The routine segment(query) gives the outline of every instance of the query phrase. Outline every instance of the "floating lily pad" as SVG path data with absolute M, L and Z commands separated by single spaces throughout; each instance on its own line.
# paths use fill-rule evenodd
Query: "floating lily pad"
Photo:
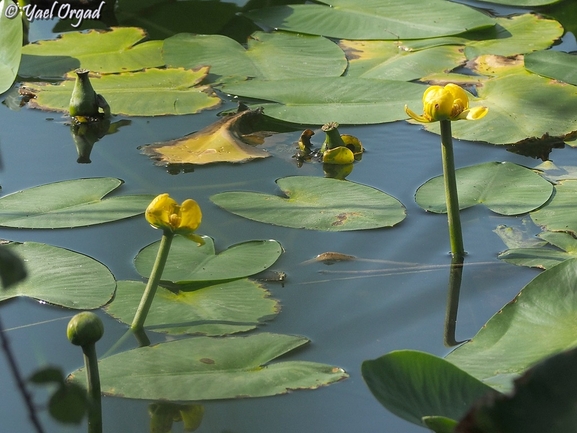
M 441 416 L 455 420 L 461 419 L 473 403 L 479 398 L 488 393 L 494 392 L 490 387 L 444 359 L 422 352 L 407 350 L 402 350 L 389 353 L 377 359 L 364 361 L 362 365 L 362 375 L 369 388 L 377 400 L 386 408 L 401 418 L 419 425 L 423 426 L 423 418 L 429 416 Z
M 374 188 L 348 181 L 326 178 L 303 176 L 292 176 L 276 180 L 285 197 L 253 192 L 226 192 L 213 195 L 209 198 L 217 205 L 234 214 L 256 221 L 288 227 L 327 231 L 340 231 L 368 229 L 393 226 L 405 218 L 405 208 L 400 202 L 391 196 Z
M 345 379 L 348 375 L 341 368 L 313 362 L 299 361 L 268 362 L 309 342 L 305 337 L 266 333 L 244 337 L 213 338 L 205 337 L 189 338 L 131 350 L 99 360 L 100 378 L 104 395 L 138 399 L 180 401 L 193 401 L 248 397 L 258 397 L 282 394 L 299 389 L 313 389 Z M 70 381 L 86 384 L 84 369 L 78 369 L 69 376 Z
M 201 165 L 220 162 L 240 163 L 271 156 L 267 151 L 257 148 L 254 144 L 261 144 L 265 139 L 246 132 L 250 129 L 251 122 L 256 122 L 263 110 L 245 110 L 233 115 L 226 116 L 197 132 L 178 139 L 145 146 L 141 148 L 143 153 L 157 160 L 157 165 L 178 164 L 192 164 Z
M 544 232 L 538 235 L 543 240 L 549 242 L 549 246 L 540 245 L 532 247 L 511 248 L 502 253 L 498 257 L 503 261 L 517 265 L 547 269 L 552 267 L 563 261 L 573 258 L 577 258 L 577 239 L 568 233 L 556 232 Z M 557 249 L 551 248 L 550 244 L 558 248 Z
M 354 0 L 332 0 L 323 2 L 331 7 L 315 4 L 278 6 L 247 12 L 246 16 L 255 22 L 264 24 L 269 27 L 300 33 L 319 35 L 329 37 L 347 39 L 378 40 L 387 39 L 391 40 L 429 38 L 459 34 L 469 30 L 485 28 L 494 25 L 494 21 L 485 15 L 467 6 L 440 0 L 430 0 L 426 2 L 419 0 L 368 0 L 361 2 Z
M 91 82 L 96 92 L 104 96 L 111 108 L 111 113 L 137 116 L 177 115 L 197 113 L 202 110 L 218 107 L 221 101 L 208 86 L 197 86 L 206 76 L 208 72 L 208 66 L 196 70 L 174 69 L 150 69 L 140 72 L 109 75 L 91 75 Z M 58 85 L 43 83 L 23 83 L 23 89 L 28 93 L 34 94 L 35 98 L 29 101 L 29 105 L 34 108 L 38 108 L 46 110 L 68 112 L 70 99 L 74 86 L 76 73 L 66 74 L 66 79 Z
M 186 291 L 172 291 L 159 286 L 147 317 L 145 324 L 147 330 L 171 334 L 197 334 L 217 336 L 252 330 L 265 321 L 270 320 L 280 312 L 279 302 L 269 297 L 269 293 L 258 283 L 245 279 L 241 279 L 230 282 L 223 282 Z M 145 288 L 145 284 L 137 281 L 119 281 L 116 295 L 114 301 L 106 307 L 106 312 L 126 324 L 131 324 Z
M 172 242 L 169 255 L 162 276 L 162 280 L 177 283 L 224 280 L 242 278 L 264 271 L 271 266 L 282 255 L 282 246 L 276 240 L 256 240 L 240 243 L 232 246 L 217 255 L 215 249 L 213 240 L 209 237 L 203 236 L 205 244 L 200 246 L 184 237 L 176 236 Z M 138 272 L 147 279 L 150 274 L 158 251 L 159 242 L 155 242 L 142 249 L 135 259 L 135 265 Z
M 481 2 L 491 3 L 496 4 L 512 6 L 521 7 L 529 7 L 542 6 L 557 3 L 563 0 L 478 0 Z
M 577 56 L 573 54 L 550 50 L 538 51 L 525 56 L 525 67 L 530 71 L 534 73 L 568 83 L 573 85 L 577 85 Z
M 3 247 L 19 256 L 25 263 L 27 271 L 27 278 L 0 291 L 0 302 L 9 299 L 22 296 L 29 297 L 45 302 L 68 308 L 79 309 L 97 309 L 111 300 L 116 287 L 116 281 L 110 271 L 101 263 L 85 255 L 62 248 L 35 242 L 24 243 L 11 243 Z
M 277 80 L 253 80 L 225 85 L 222 90 L 235 95 L 272 101 L 276 103 L 259 103 L 254 106 L 264 108 L 265 115 L 288 122 L 310 125 L 337 122 L 341 124 L 369 124 L 391 122 L 408 118 L 403 108 L 405 103 L 414 106 L 422 106 L 423 85 L 401 81 L 351 77 L 320 77 Z
M 22 60 L 18 74 L 23 77 L 54 78 L 61 78 L 67 73 L 80 67 L 97 73 L 114 73 L 134 71 L 146 68 L 164 66 L 164 61 L 161 54 L 162 41 L 156 41 L 140 42 L 146 37 L 146 33 L 141 29 L 132 27 L 113 28 L 109 31 L 93 30 L 85 32 L 66 32 L 54 40 L 48 40 L 26 45 L 22 49 Z
M 479 204 L 483 204 L 496 213 L 504 215 L 517 215 L 529 212 L 544 204 L 550 197 L 553 191 L 553 185 L 530 169 L 508 162 L 490 162 L 456 170 L 457 186 L 460 210 Z M 438 213 L 446 213 L 445 194 L 443 176 L 439 176 L 428 181 L 417 190 L 415 197 L 417 204 L 427 211 Z
M 236 41 L 221 35 L 203 35 L 179 34 L 164 40 L 163 57 L 169 66 L 190 68 L 208 65 L 211 73 L 219 77 L 246 77 L 268 79 L 278 79 L 304 77 L 339 76 L 346 70 L 347 62 L 343 52 L 331 41 L 323 37 L 277 32 L 268 33 L 256 32 L 250 36 L 246 49 Z
M 11 87 L 16 77 L 21 59 L 22 41 L 23 36 L 22 28 L 21 15 L 19 14 L 12 18 L 8 18 L 6 12 L 8 7 L 16 7 L 11 0 L 2 0 L 0 3 L 0 39 L 2 43 L 0 46 L 0 94 L 3 93 Z
M 558 183 L 555 187 L 555 194 L 550 202 L 546 206 L 531 214 L 532 220 L 538 225 L 549 231 L 556 231 L 569 232 L 577 237 L 577 214 L 575 211 L 575 196 L 577 193 L 577 180 L 565 180 Z
M 118 196 L 102 199 L 106 195 L 117 188 L 124 182 L 119 179 L 113 178 L 86 178 L 52 183 L 35 187 L 10 194 L 0 198 L 0 226 L 8 227 L 40 229 L 45 228 L 65 228 L 87 226 L 109 222 L 134 216 L 143 213 L 154 197 L 150 195 L 136 195 Z
M 556 353 L 577 346 L 573 324 L 577 313 L 577 294 L 574 289 L 577 283 L 577 259 L 569 259 L 543 272 L 526 285 L 516 297 L 489 320 L 473 338 L 447 355 L 446 359 L 488 385 L 502 392 L 508 392 L 512 387 L 512 380 L 537 361 Z

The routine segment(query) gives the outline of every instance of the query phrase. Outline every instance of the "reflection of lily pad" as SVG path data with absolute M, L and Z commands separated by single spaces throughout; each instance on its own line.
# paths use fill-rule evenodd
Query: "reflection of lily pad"
M 187 291 L 174 292 L 159 286 L 145 322 L 146 329 L 171 334 L 198 334 L 216 336 L 248 331 L 277 315 L 280 309 L 277 301 L 268 297 L 268 292 L 258 283 L 245 279 L 219 283 Z M 145 288 L 145 284 L 137 281 L 119 281 L 116 295 L 114 301 L 106 307 L 106 312 L 124 323 L 131 324 Z
M 571 259 L 563 262 L 541 273 L 523 288 L 516 298 L 509 303 L 490 319 L 472 339 L 447 355 L 446 359 L 485 383 L 502 392 L 508 391 L 512 386 L 512 380 L 530 366 L 545 357 L 576 346 L 574 326 L 577 309 L 577 295 L 574 288 L 577 283 L 577 259 Z
M 292 176 L 276 180 L 286 197 L 252 192 L 223 192 L 210 197 L 211 201 L 230 212 L 256 221 L 288 227 L 327 231 L 335 231 L 358 230 L 392 226 L 405 219 L 405 209 L 399 201 L 387 194 L 374 188 L 347 181 L 328 178 L 301 176 Z
M 148 195 L 138 195 L 118 196 L 102 199 L 106 195 L 121 185 L 122 181 L 115 178 L 86 178 L 52 183 L 13 193 L 0 198 L 0 226 L 23 228 L 65 228 L 86 226 L 104 223 L 126 218 L 143 213 L 154 196 Z
M 420 0 L 366 0 L 362 2 L 355 0 L 332 0 L 323 2 L 331 7 L 315 4 L 279 6 L 256 10 L 245 14 L 248 18 L 258 23 L 262 23 L 269 27 L 300 33 L 320 35 L 337 38 L 352 39 L 392 39 L 390 40 L 428 38 L 457 34 L 470 30 L 494 26 L 494 21 L 485 15 L 467 6 L 440 0 L 429 0 L 425 3 Z
M 162 276 L 162 280 L 178 283 L 191 282 L 226 280 L 246 277 L 263 271 L 272 265 L 282 253 L 282 247 L 276 240 L 249 241 L 234 245 L 217 255 L 215 249 L 213 240 L 207 236 L 203 237 L 205 244 L 200 246 L 184 237 L 176 236 L 172 242 L 169 255 Z M 138 272 L 146 278 L 150 275 L 157 254 L 159 242 L 155 242 L 141 250 L 135 259 L 135 265 Z
M 258 397 L 286 393 L 290 390 L 313 389 L 344 379 L 349 376 L 340 368 L 314 362 L 300 361 L 286 361 L 268 364 L 270 361 L 307 343 L 306 337 L 265 333 L 261 333 L 247 337 L 212 338 L 206 337 L 191 338 L 134 349 L 99 360 L 100 378 L 104 395 L 141 399 L 194 401 L 246 397 Z M 86 375 L 81 368 L 68 377 L 73 381 L 85 384 Z
M 42 301 L 68 308 L 79 309 L 96 309 L 109 302 L 113 295 L 116 287 L 116 281 L 108 269 L 101 263 L 87 256 L 65 249 L 45 244 L 32 242 L 24 243 L 11 243 L 3 247 L 19 256 L 25 263 L 27 271 L 27 278 L 22 281 L 0 291 L 0 301 L 22 296 L 30 297 Z
M 555 187 L 555 194 L 550 202 L 546 206 L 530 215 L 535 224 L 543 227 L 549 231 L 563 231 L 570 232 L 577 237 L 577 213 L 575 210 L 575 197 L 577 193 L 577 180 L 566 180 L 558 183 Z
M 250 128 L 250 123 L 255 121 L 261 114 L 261 110 L 245 110 L 233 115 L 223 117 L 200 131 L 178 139 L 142 147 L 142 152 L 158 160 L 158 164 L 195 164 L 200 165 L 218 162 L 227 162 L 236 163 L 245 162 L 253 159 L 269 157 L 269 153 L 250 144 L 254 140 L 253 135 L 244 132 Z M 257 137 L 256 141 L 263 141 Z
M 479 204 L 483 204 L 496 213 L 504 215 L 517 215 L 532 211 L 545 203 L 551 196 L 553 189 L 552 185 L 530 169 L 508 162 L 490 162 L 456 170 L 457 185 L 460 210 Z M 446 213 L 445 194 L 443 176 L 439 176 L 428 181 L 417 190 L 415 197 L 417 204 L 427 211 L 438 213 Z
M 19 75 L 25 77 L 60 78 L 70 71 L 80 67 L 99 73 L 113 73 L 134 71 L 146 68 L 163 66 L 164 62 L 161 55 L 162 41 L 152 41 L 137 43 L 147 36 L 142 29 L 126 27 L 124 28 L 113 28 L 109 31 L 91 30 L 87 32 L 70 32 L 62 34 L 59 38 L 25 45 L 22 50 L 22 61 L 20 66 Z
M 206 76 L 209 68 L 205 67 L 197 70 L 173 69 L 149 69 L 141 72 L 96 76 L 91 76 L 91 82 L 96 92 L 104 96 L 111 108 L 112 113 L 136 116 L 176 115 L 192 114 L 205 109 L 214 108 L 220 104 L 220 100 L 208 86 L 197 86 Z M 47 110 L 68 112 L 70 99 L 74 86 L 76 73 L 66 74 L 66 80 L 57 85 L 45 83 L 24 83 L 23 88 L 26 92 L 34 94 L 35 98 L 28 103 L 32 107 Z

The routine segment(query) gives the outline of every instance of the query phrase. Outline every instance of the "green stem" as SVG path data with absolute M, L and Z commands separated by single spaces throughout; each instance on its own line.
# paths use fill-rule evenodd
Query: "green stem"
M 174 234 L 169 231 L 164 231 L 160 244 L 156 259 L 150 276 L 139 306 L 130 328 L 135 332 L 143 330 L 144 323 L 153 301 L 154 297 L 156 291 L 164 269 Z
M 88 420 L 88 433 L 102 433 L 102 417 L 101 394 L 101 390 L 97 356 L 94 343 L 82 346 L 86 371 L 87 381 L 87 390 L 91 403 Z
M 444 343 L 447 347 L 452 347 L 462 343 L 456 340 L 456 326 L 461 285 L 463 269 L 464 259 L 462 258 L 457 259 L 453 258 L 451 264 L 450 269 L 448 289 L 447 306 L 445 318 Z
M 452 140 L 451 125 L 451 120 L 440 120 L 441 134 L 442 160 L 443 167 L 445 191 L 448 219 L 449 232 L 452 256 L 456 259 L 460 259 L 464 257 L 465 253 L 463 243 L 458 198 Z

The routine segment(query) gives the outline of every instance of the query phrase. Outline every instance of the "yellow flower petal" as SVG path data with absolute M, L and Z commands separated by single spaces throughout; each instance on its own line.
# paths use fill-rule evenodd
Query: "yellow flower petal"
M 478 106 L 480 107 L 474 107 L 467 111 L 466 118 L 468 120 L 476 120 L 480 119 L 485 116 L 488 112 L 488 108 L 483 106 Z
M 201 222 L 202 216 L 200 207 L 197 202 L 191 199 L 186 199 L 183 203 L 180 208 L 180 212 L 181 220 L 177 230 L 184 230 L 193 231 L 197 229 Z
M 405 111 L 408 116 L 417 121 L 423 123 L 429 123 L 432 121 L 424 116 L 420 115 L 419 115 L 414 112 L 410 109 L 409 109 L 407 105 L 405 105 Z
M 182 234 L 186 236 L 192 235 L 201 223 L 202 214 L 199 206 L 193 199 L 186 199 L 180 207 L 166 192 L 156 197 L 147 208 L 145 213 L 145 217 L 150 224 L 155 228 L 166 230 L 176 234 Z
M 164 229 L 166 225 L 170 225 L 170 216 L 175 213 L 175 210 L 178 206 L 175 200 L 174 200 L 166 193 L 159 195 L 150 203 L 145 212 L 145 218 L 153 227 Z

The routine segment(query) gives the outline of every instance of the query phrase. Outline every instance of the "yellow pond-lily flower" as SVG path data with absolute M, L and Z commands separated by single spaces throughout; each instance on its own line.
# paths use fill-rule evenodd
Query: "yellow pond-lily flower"
M 415 120 L 423 123 L 427 123 L 444 120 L 477 120 L 485 116 L 488 111 L 488 107 L 479 107 L 469 108 L 469 99 L 467 94 L 462 88 L 455 84 L 449 83 L 443 87 L 437 85 L 431 86 L 424 92 L 423 99 L 424 112 L 423 115 L 416 114 L 405 105 L 405 110 L 408 115 Z
M 204 243 L 203 238 L 193 233 L 201 224 L 202 215 L 200 207 L 197 202 L 191 199 L 187 199 L 180 205 L 166 193 L 157 196 L 146 209 L 145 216 L 146 220 L 155 228 L 170 232 L 174 234 L 180 234 L 202 245 Z

